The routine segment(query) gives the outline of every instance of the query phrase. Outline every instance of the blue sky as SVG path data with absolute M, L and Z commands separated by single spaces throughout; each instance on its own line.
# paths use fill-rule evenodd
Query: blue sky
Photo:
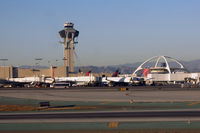
M 80 31 L 79 42 L 76 46 L 76 65 L 96 65 L 100 66 L 107 65 L 112 65 L 128 63 L 133 63 L 139 61 L 143 61 L 153 56 L 160 55 L 167 55 L 178 59 L 187 61 L 190 60 L 200 59 L 200 7 L 199 9 L 200 1 L 198 0 L 74 0 L 0 0 L 0 58 L 8 58 L 9 60 L 6 64 L 12 64 L 16 66 L 21 65 L 33 65 L 36 63 L 35 58 L 43 58 L 40 65 L 48 65 L 48 61 L 52 64 L 61 65 L 63 56 L 63 46 L 57 42 L 60 41 L 58 33 L 63 28 L 63 24 L 67 21 L 70 21 L 74 23 L 74 28 Z

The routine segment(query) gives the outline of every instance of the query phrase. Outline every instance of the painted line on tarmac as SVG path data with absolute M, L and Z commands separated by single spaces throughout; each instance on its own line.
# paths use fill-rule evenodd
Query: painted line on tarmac
M 177 118 L 171 117 L 165 118 L 161 117 L 157 118 L 150 118 L 146 117 L 138 118 L 125 118 L 121 117 L 123 118 L 93 118 L 87 119 L 89 118 L 79 119 L 20 119 L 22 120 L 14 119 L 4 120 L 0 120 L 0 124 L 4 124 L 19 123 L 63 123 L 67 122 L 67 123 L 88 122 L 121 122 L 177 122 L 184 121 L 188 123 L 196 122 L 200 122 L 200 117 L 187 117 Z
M 200 101 L 197 101 L 193 102 L 187 105 L 192 106 L 200 103 Z
M 13 115 L 28 114 L 68 114 L 72 113 L 74 114 L 78 113 L 76 114 L 83 113 L 110 113 L 114 112 L 112 113 L 122 112 L 126 113 L 137 112 L 168 112 L 175 111 L 179 112 L 186 111 L 200 111 L 200 109 L 170 109 L 166 110 L 121 110 L 105 111 L 74 111 L 66 112 L 68 111 L 54 112 L 56 111 L 50 112 L 52 111 L 44 112 L 9 112 L 9 113 L 7 112 L 3 113 L 5 112 L 1 112 L 0 115 Z

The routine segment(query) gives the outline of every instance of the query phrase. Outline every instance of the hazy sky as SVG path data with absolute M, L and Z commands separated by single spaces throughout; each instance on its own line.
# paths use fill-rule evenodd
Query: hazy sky
M 63 25 L 66 21 L 70 21 L 74 23 L 74 28 L 80 31 L 78 40 L 80 41 L 76 46 L 76 65 L 99 65 L 97 66 L 131 63 L 139 61 L 143 61 L 153 56 L 160 55 L 167 55 L 178 59 L 187 61 L 188 60 L 200 59 L 200 0 L 0 0 L 0 58 L 6 58 L 10 60 L 5 64 L 22 65 L 33 65 L 36 63 L 35 58 L 43 58 L 40 65 L 44 65 L 53 64 L 61 65 L 63 56 L 63 46 L 57 42 L 60 41 L 58 32 L 63 29 Z

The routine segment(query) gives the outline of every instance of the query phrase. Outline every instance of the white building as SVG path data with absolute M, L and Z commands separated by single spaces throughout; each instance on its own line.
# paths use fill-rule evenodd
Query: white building
M 195 83 L 199 83 L 200 73 L 189 73 L 181 63 L 177 60 L 173 58 L 166 56 L 156 56 L 149 59 L 144 62 L 134 71 L 133 76 L 141 76 L 149 83 L 159 82 L 166 83 L 182 83 L 186 81 L 187 80 L 192 81 Z

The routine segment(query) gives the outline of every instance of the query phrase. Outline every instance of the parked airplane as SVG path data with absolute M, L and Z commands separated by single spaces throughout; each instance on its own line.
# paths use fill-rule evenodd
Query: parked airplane
M 101 78 L 100 77 L 96 77 L 91 74 L 91 71 L 89 71 L 85 74 L 86 76 L 69 77 L 55 77 L 55 81 L 56 83 L 59 82 L 65 82 L 70 83 L 71 86 L 94 86 L 98 85 L 101 81 Z
M 131 76 L 119 76 L 119 70 L 116 70 L 112 75 L 112 77 L 103 77 L 102 80 L 102 85 L 109 86 L 119 86 L 117 85 L 122 86 L 126 86 L 131 85 L 132 81 L 132 80 Z
M 73 86 L 98 86 L 102 85 L 109 86 L 122 86 L 135 85 L 139 85 L 139 81 L 141 81 L 140 79 L 132 77 L 129 75 L 119 75 L 119 70 L 116 70 L 112 75 L 112 77 L 97 77 L 92 75 L 90 70 L 85 74 L 86 76 L 68 77 L 60 77 L 50 78 L 42 76 L 43 77 L 33 77 L 15 78 L 10 78 L 6 81 L 13 86 L 28 87 L 48 87 L 54 83 L 55 84 L 59 83 L 58 84 L 60 85 L 62 83 L 66 85 Z
M 52 82 L 53 84 L 54 80 L 53 78 L 50 78 L 42 76 L 43 77 L 32 77 L 16 78 L 10 78 L 8 79 L 8 83 L 12 85 L 13 86 L 28 87 L 40 87 L 38 86 L 48 87 Z

